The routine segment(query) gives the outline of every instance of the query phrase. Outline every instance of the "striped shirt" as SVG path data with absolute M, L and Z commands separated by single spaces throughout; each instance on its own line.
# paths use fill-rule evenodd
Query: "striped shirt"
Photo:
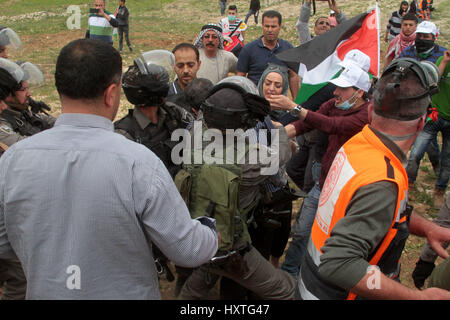
M 389 41 L 390 41 L 401 32 L 402 17 L 399 12 L 400 11 L 396 11 L 392 13 L 392 14 L 387 25 L 387 29 L 389 32 Z
M 113 42 L 112 38 L 113 32 L 113 26 L 104 16 L 98 16 L 92 13 L 88 20 L 88 28 L 91 39 L 95 39 L 104 41 L 112 44 Z M 111 18 L 111 21 L 117 21 L 114 15 L 107 13 Z M 118 21 L 117 24 L 118 27 Z
M 244 41 L 244 39 L 241 33 L 241 32 L 246 30 L 247 26 L 242 20 L 237 18 L 232 22 L 229 21 L 228 17 L 225 18 L 223 18 L 219 23 L 220 28 L 221 27 L 223 31 L 222 32 L 223 36 L 230 36 L 231 33 L 239 26 L 239 28 L 233 35 L 238 36 L 240 41 Z M 240 23 L 241 23 L 240 27 L 239 25 Z

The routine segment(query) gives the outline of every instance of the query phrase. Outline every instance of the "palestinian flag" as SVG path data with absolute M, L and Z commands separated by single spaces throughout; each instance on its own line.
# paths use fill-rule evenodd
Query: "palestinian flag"
M 337 64 L 344 60 L 345 55 L 351 50 L 357 49 L 368 55 L 371 59 L 371 64 L 369 72 L 372 76 L 378 77 L 380 69 L 379 14 L 378 6 L 369 12 L 361 14 L 343 22 L 333 29 L 320 36 L 315 37 L 310 41 L 303 44 L 298 47 L 287 50 L 276 56 L 290 68 L 297 71 L 302 80 L 301 88 L 294 102 L 300 104 L 307 100 L 316 92 L 325 86 L 328 81 L 338 76 L 342 67 Z

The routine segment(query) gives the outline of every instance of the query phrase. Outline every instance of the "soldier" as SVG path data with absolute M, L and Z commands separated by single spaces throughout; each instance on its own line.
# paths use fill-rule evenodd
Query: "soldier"
M 15 259 L 11 260 L 0 259 L 0 287 L 3 290 L 2 295 L 3 300 L 9 299 L 22 300 L 25 298 L 26 288 L 26 279 L 19 260 Z M 15 90 L 17 83 L 6 69 L 0 68 L 0 113 L 7 108 L 5 101 L 6 98 L 12 94 Z M 9 148 L 2 143 L 0 143 L 0 155 Z
M 33 64 L 29 62 L 20 62 L 18 64 L 0 57 L 0 66 L 7 70 L 13 77 L 16 82 L 13 93 L 4 100 L 9 107 L 0 115 L 0 141 L 9 147 L 16 142 L 25 138 L 52 127 L 56 119 L 50 115 L 44 110 L 51 110 L 44 102 L 36 102 L 31 99 L 30 85 L 41 85 L 44 81 L 44 77 L 41 71 Z
M 19 36 L 11 29 L 3 26 L 0 26 L 0 58 L 3 58 L 8 59 L 8 50 L 11 49 L 17 50 L 21 50 L 23 46 Z
M 251 221 L 252 212 L 261 201 L 260 185 L 269 178 L 271 173 L 264 172 L 265 166 L 259 162 L 255 163 L 249 160 L 250 151 L 269 152 L 278 160 L 278 165 L 284 164 L 290 156 L 289 140 L 283 127 L 279 128 L 279 152 L 259 144 L 251 144 L 244 138 L 245 134 L 238 134 L 238 130 L 246 130 L 255 126 L 258 119 L 263 120 L 270 110 L 269 103 L 262 97 L 249 93 L 236 83 L 225 82 L 216 85 L 211 91 L 201 108 L 204 121 L 199 127 L 194 124 L 194 146 L 200 128 L 209 130 L 203 134 L 214 134 L 215 138 L 214 144 L 217 148 L 210 159 L 204 155 L 201 163 L 195 163 L 198 150 L 194 148 L 192 153 L 194 164 L 183 163 L 183 168 L 175 178 L 175 182 L 190 210 L 191 216 L 195 217 L 205 213 L 216 218 L 218 229 L 221 235 L 221 244 L 215 257 L 208 263 L 194 270 L 181 288 L 180 299 L 205 299 L 210 290 L 221 276 L 231 279 L 263 299 L 292 299 L 294 294 L 293 287 L 295 280 L 284 271 L 277 269 L 252 246 L 246 222 Z M 245 151 L 240 153 L 235 143 L 220 143 L 220 135 L 223 141 L 244 141 Z M 236 133 L 234 139 L 230 140 L 228 129 L 233 129 Z M 273 142 L 277 139 L 273 136 Z
M 148 63 L 150 54 L 145 53 L 140 58 L 136 59 L 134 65 L 130 67 L 123 77 L 123 88 L 126 96 L 129 102 L 136 106 L 134 109 L 130 109 L 128 115 L 121 119 L 115 122 L 115 128 L 117 132 L 136 142 L 143 144 L 155 153 L 163 162 L 173 178 L 180 168 L 180 166 L 173 163 L 171 156 L 171 151 L 177 142 L 171 141 L 171 135 L 174 130 L 180 128 L 185 128 L 193 120 L 193 116 L 184 109 L 173 103 L 166 101 L 169 88 L 169 75 L 167 71 L 164 67 L 152 63 Z M 173 55 L 169 51 L 160 54 Z

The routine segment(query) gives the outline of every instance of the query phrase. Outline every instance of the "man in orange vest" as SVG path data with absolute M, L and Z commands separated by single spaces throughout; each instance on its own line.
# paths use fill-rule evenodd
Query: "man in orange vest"
M 449 255 L 442 246 L 443 241 L 450 241 L 450 230 L 439 226 L 414 213 L 407 202 L 408 181 L 405 169 L 406 154 L 424 125 L 427 107 L 430 102 L 430 96 L 436 92 L 438 76 L 434 67 L 426 62 L 421 63 L 411 59 L 398 59 L 389 65 L 374 89 L 373 102 L 369 107 L 369 125 L 343 145 L 337 154 L 330 169 L 322 190 L 305 260 L 302 264 L 298 280 L 297 297 L 301 299 L 353 299 L 357 297 L 372 299 L 450 299 L 450 292 L 435 287 L 420 291 L 411 289 L 395 281 L 400 271 L 399 260 L 409 233 L 427 237 L 430 244 L 438 254 L 445 258 Z

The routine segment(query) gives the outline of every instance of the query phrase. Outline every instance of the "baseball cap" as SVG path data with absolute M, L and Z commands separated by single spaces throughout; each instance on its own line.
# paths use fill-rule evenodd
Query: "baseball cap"
M 416 33 L 421 33 L 428 34 L 430 33 L 436 36 L 440 33 L 439 32 L 436 26 L 433 22 L 427 21 L 423 21 L 417 26 Z
M 366 72 L 368 72 L 370 68 L 370 65 L 371 61 L 370 57 L 361 51 L 356 49 L 353 49 L 348 52 L 345 56 L 344 60 L 343 61 L 338 63 L 338 65 L 347 68 L 352 67 L 350 66 L 355 65 L 357 66 Z
M 332 83 L 339 87 L 345 88 L 350 87 L 356 87 L 363 90 L 368 93 L 371 85 L 369 75 L 363 70 L 357 66 L 353 65 L 344 69 L 339 77 L 329 81 L 328 82 Z

